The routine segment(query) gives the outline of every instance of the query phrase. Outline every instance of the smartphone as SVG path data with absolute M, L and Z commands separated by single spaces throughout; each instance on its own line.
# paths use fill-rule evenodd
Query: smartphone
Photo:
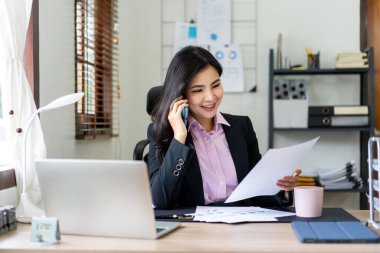
M 189 111 L 188 107 L 184 107 L 184 108 L 181 113 L 182 118 L 185 124 L 186 128 L 188 127 L 188 117 Z

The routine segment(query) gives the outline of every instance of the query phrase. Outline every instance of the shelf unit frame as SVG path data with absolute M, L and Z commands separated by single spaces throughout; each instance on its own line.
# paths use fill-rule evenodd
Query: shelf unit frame
M 268 144 L 269 148 L 274 148 L 274 132 L 283 131 L 281 132 L 292 131 L 360 131 L 360 175 L 363 180 L 363 189 L 357 189 L 356 191 L 360 192 L 360 209 L 367 209 L 368 205 L 366 194 L 368 174 L 367 165 L 368 151 L 367 146 L 369 138 L 375 135 L 374 118 L 374 61 L 373 57 L 374 53 L 372 47 L 365 49 L 368 57 L 368 68 L 336 69 L 312 69 L 300 70 L 278 69 L 274 69 L 274 50 L 270 48 L 269 57 L 269 127 Z M 273 111 L 274 107 L 273 90 L 274 80 L 275 76 L 295 76 L 305 75 L 360 75 L 360 105 L 369 105 L 369 127 L 345 127 L 323 128 L 274 128 L 274 115 Z M 350 192 L 354 190 L 346 190 Z

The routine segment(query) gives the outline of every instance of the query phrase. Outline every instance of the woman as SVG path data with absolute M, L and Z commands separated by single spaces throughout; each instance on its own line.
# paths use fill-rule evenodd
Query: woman
M 255 133 L 250 120 L 247 116 L 237 116 L 226 114 L 221 114 L 218 109 L 223 97 L 224 92 L 220 77 L 222 73 L 222 67 L 214 57 L 206 50 L 200 47 L 189 46 L 176 53 L 168 69 L 163 88 L 163 92 L 152 114 L 152 122 L 148 129 L 149 152 L 148 157 L 148 166 L 154 205 L 160 209 L 166 209 L 184 207 L 194 207 L 200 205 L 222 205 L 225 200 L 261 158 Z M 234 203 L 234 205 L 271 206 L 279 206 L 287 204 L 283 200 L 285 193 L 282 191 L 274 196 L 261 196 Z M 287 191 L 293 190 L 297 176 L 302 172 L 296 169 L 294 175 L 285 177 L 277 181 L 277 185 Z M 185 107 L 189 108 L 188 127 L 180 115 Z

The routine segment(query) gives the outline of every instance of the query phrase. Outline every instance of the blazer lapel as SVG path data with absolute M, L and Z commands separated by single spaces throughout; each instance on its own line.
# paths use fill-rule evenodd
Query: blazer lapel
M 230 152 L 234 163 L 237 175 L 238 182 L 240 183 L 244 178 L 247 174 L 249 169 L 248 166 L 249 166 L 247 150 L 246 146 L 245 137 L 241 129 L 236 128 L 234 124 L 231 119 L 228 119 L 223 115 L 230 124 L 230 126 L 223 125 L 224 132 L 228 143 Z

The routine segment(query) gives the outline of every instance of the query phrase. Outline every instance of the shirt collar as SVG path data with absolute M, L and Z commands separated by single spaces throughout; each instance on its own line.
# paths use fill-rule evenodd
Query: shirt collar
M 225 119 L 222 114 L 218 111 L 216 114 L 214 119 L 215 123 L 214 130 L 212 131 L 217 131 L 219 126 L 219 125 L 224 124 L 222 125 L 230 126 L 230 125 Z M 189 123 L 188 121 L 189 125 L 188 130 L 189 132 L 191 128 L 197 125 L 200 129 L 204 129 L 203 128 L 196 120 L 196 119 L 191 116 L 191 114 L 189 114 L 189 119 L 188 117 Z

